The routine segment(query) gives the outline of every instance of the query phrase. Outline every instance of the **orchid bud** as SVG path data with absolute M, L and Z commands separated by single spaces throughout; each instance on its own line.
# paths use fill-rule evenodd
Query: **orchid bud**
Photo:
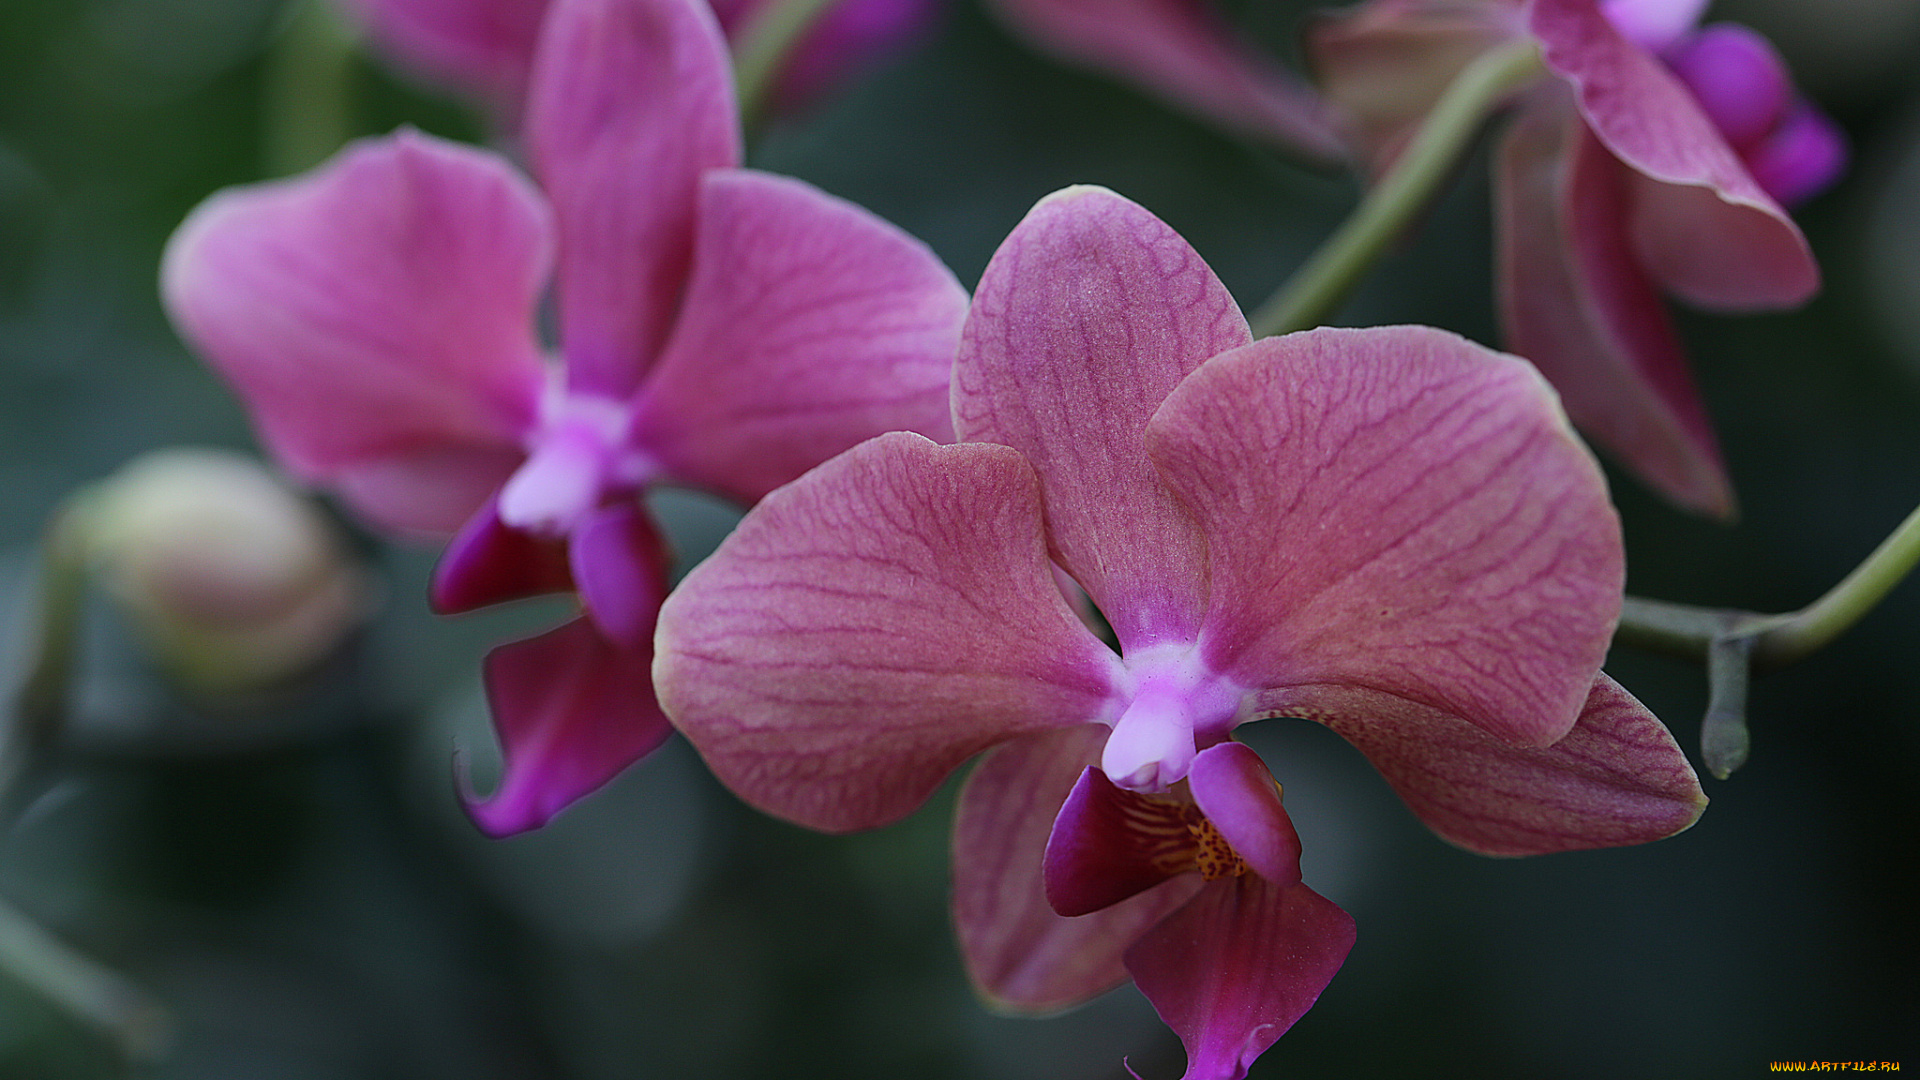
M 85 549 L 103 588 L 127 609 L 158 659 L 185 683 L 199 690 L 230 691 L 267 684 L 305 672 L 334 651 L 372 608 L 373 586 L 346 548 L 340 530 L 312 504 L 251 458 L 221 451 L 183 448 L 155 451 L 131 462 L 89 494 L 83 528 Z

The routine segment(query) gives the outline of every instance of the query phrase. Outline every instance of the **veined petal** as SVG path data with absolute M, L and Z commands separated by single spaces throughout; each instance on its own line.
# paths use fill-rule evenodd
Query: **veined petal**
M 1583 117 L 1607 149 L 1637 173 L 1631 223 L 1638 257 L 1661 289 L 1700 306 L 1732 310 L 1790 306 L 1804 301 L 1819 288 L 1819 270 L 1798 227 L 1760 187 L 1684 85 L 1657 58 L 1616 30 L 1593 0 L 1534 0 L 1528 12 L 1548 65 L 1573 83 Z
M 1551 746 L 1529 749 L 1492 737 L 1467 721 L 1408 701 L 1357 689 L 1321 695 L 1312 711 L 1297 708 L 1278 695 L 1266 702 L 1272 714 L 1304 717 L 1326 724 L 1362 751 L 1421 820 L 1446 840 L 1485 855 L 1515 856 L 1642 843 L 1673 835 L 1694 823 L 1706 802 L 1696 775 L 1664 725 L 1604 673 L 1596 680 L 1578 723 L 1567 736 Z
M 1212 598 L 1200 644 L 1212 670 L 1247 687 L 1296 687 L 1301 701 L 1338 687 L 1363 687 L 1419 701 L 1464 717 L 1504 740 L 1547 745 L 1570 729 L 1604 656 L 1619 609 L 1624 573 L 1619 527 L 1597 465 L 1566 424 L 1551 391 L 1530 365 L 1425 326 L 1360 329 L 1326 328 L 1263 340 L 1215 358 L 1173 392 L 1149 428 L 1148 448 L 1168 483 L 1200 523 L 1210 557 Z
M 430 588 L 430 604 L 439 614 L 458 614 L 488 605 L 540 595 L 572 591 L 574 586 L 565 543 L 505 526 L 498 517 L 495 500 L 490 499 L 447 545 L 435 568 Z
M 541 22 L 550 0 L 343 0 L 348 6 L 357 10 L 374 42 L 426 75 L 477 93 L 510 116 L 517 115 L 523 102 Z
M 694 213 L 700 176 L 709 168 L 735 165 L 741 156 L 731 72 L 724 41 L 704 0 L 555 0 L 541 38 L 528 105 L 527 138 L 538 176 L 554 205 L 559 225 L 559 324 L 571 389 L 622 399 L 634 390 L 668 333 L 687 273 L 694 239 Z
M 1205 599 L 1204 552 L 1188 512 L 1171 497 L 1148 461 L 1143 444 L 1147 420 L 1179 381 L 1212 355 L 1251 340 L 1247 324 L 1226 289 L 1185 241 L 1145 209 L 1105 189 L 1076 186 L 1043 198 L 1002 244 L 983 274 L 963 335 L 954 375 L 954 420 L 961 439 L 1012 445 L 1031 461 L 1045 490 L 1047 536 L 1059 562 L 1089 593 L 1127 651 L 1167 640 L 1192 640 Z
M 1323 108 L 1305 83 L 1236 35 L 1206 0 L 995 0 L 1002 19 L 1039 46 L 1070 61 L 1126 78 L 1178 105 L 1244 133 L 1280 144 L 1314 158 L 1331 159 L 1342 150 Z
M 646 453 L 678 481 L 712 490 L 750 505 L 769 491 L 866 438 L 892 430 L 912 430 L 942 442 L 952 441 L 948 382 L 968 296 L 951 274 L 924 245 L 865 211 L 796 180 L 746 170 L 716 170 L 703 182 L 693 274 L 673 336 L 637 398 L 633 428 Z
M 496 648 L 486 657 L 485 679 L 494 721 L 505 755 L 505 770 L 497 790 L 483 798 L 466 795 L 467 810 L 481 830 L 496 837 L 544 826 L 553 816 L 659 746 L 673 731 L 655 700 L 647 675 L 650 650 L 621 648 L 606 640 L 587 619 L 576 619 L 542 635 Z
M 665 708 L 723 782 L 756 807 L 814 828 L 840 832 L 886 824 L 915 809 L 954 767 L 995 743 L 1031 731 L 1106 720 L 1117 714 L 1119 659 L 1081 624 L 1053 579 L 1040 527 L 1040 491 L 1031 470 L 1016 452 L 992 445 L 938 446 L 918 435 L 895 433 L 870 440 L 769 495 L 669 598 L 661 614 L 655 679 Z
M 1202 885 L 1198 874 L 1183 875 L 1107 907 L 1073 918 L 1061 917 L 1048 902 L 1043 885 L 1043 859 L 1061 807 L 1079 777 L 1098 757 L 1106 730 L 1094 724 L 1029 735 L 992 750 L 973 770 L 961 791 L 955 816 L 953 908 L 957 934 L 969 975 L 982 996 L 1008 1012 L 1049 1013 L 1077 1005 L 1127 980 L 1123 953 L 1144 931 L 1190 898 Z
M 1734 512 L 1734 497 L 1711 427 L 1665 307 L 1628 246 L 1623 187 L 1626 170 L 1595 141 L 1572 111 L 1545 106 L 1526 111 L 1506 133 L 1495 163 L 1496 291 L 1507 348 L 1532 360 L 1559 392 L 1574 424 L 1656 490 L 1695 512 L 1725 519 Z
M 660 603 L 667 594 L 672 557 L 646 509 L 636 501 L 625 501 L 595 510 L 570 536 L 568 548 L 572 571 L 588 616 L 603 636 L 625 649 L 650 654 Z
M 1183 1080 L 1242 1080 L 1253 1061 L 1311 1008 L 1344 961 L 1355 939 L 1354 920 L 1338 907 L 1301 883 L 1283 887 L 1254 873 L 1212 881 L 1189 902 L 1145 935 L 1126 955 L 1126 965 L 1139 988 L 1182 1041 L 1189 1059 Z
M 519 439 L 533 422 L 546 367 L 532 335 L 533 311 L 550 266 L 550 225 L 540 197 L 504 162 L 488 153 L 405 130 L 392 136 L 355 143 L 311 174 L 217 193 L 193 212 L 171 238 L 163 262 L 160 286 L 178 331 L 241 393 L 264 440 L 290 469 L 310 481 L 334 484 L 382 524 L 423 531 L 453 531 L 517 462 Z M 458 499 L 441 487 L 452 480 Z

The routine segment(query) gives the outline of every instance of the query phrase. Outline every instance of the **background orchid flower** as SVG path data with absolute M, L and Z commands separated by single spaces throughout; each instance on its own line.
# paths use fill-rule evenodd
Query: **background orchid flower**
M 1526 91 L 1496 157 L 1497 293 L 1506 346 L 1534 361 L 1563 394 L 1573 422 L 1659 491 L 1690 509 L 1719 517 L 1733 513 L 1735 497 L 1661 294 L 1712 310 L 1744 311 L 1797 305 L 1817 291 L 1820 275 L 1803 236 L 1783 208 L 1819 191 L 1837 175 L 1846 154 L 1836 127 L 1794 92 L 1782 62 L 1761 37 L 1735 25 L 1696 29 L 1701 0 L 1375 0 L 1316 28 L 1311 51 L 1328 100 L 1345 114 L 1356 149 L 1378 169 L 1391 158 L 1446 84 L 1473 58 L 1510 42 L 1537 41 L 1549 76 Z
M 1482 852 L 1520 854 L 1645 841 L 1685 828 L 1703 803 L 1695 777 L 1659 721 L 1598 672 L 1621 600 L 1621 538 L 1597 465 L 1570 432 L 1551 392 L 1527 364 L 1431 328 L 1325 329 L 1254 342 L 1233 299 L 1189 245 L 1145 210 L 1103 189 L 1073 188 L 1044 199 L 1010 235 L 982 275 L 954 369 L 955 446 L 897 432 L 860 445 L 767 497 L 663 607 L 654 672 L 663 705 L 724 782 L 761 809 L 825 831 L 872 828 L 911 813 L 960 763 L 999 744 L 962 792 L 955 837 L 955 914 L 970 969 L 984 992 L 1014 1007 L 1047 1010 L 1086 999 L 1133 974 L 1189 1048 L 1191 1076 L 1234 1075 L 1309 1004 L 1344 953 L 1337 908 L 1302 899 L 1278 802 L 1251 801 L 1245 764 L 1207 773 L 1240 722 L 1296 716 L 1328 724 L 1367 754 L 1421 818 L 1448 839 Z M 1125 849 L 1085 811 L 1055 819 L 1087 767 L 1122 795 L 1194 803 L 1263 884 L 1244 904 L 1184 873 L 1127 900 L 1119 890 L 1064 917 L 1054 906 L 1106 872 L 1065 849 L 1092 834 L 1090 859 Z M 1163 936 L 1186 933 L 1249 954 L 1221 969 L 1175 964 Z M 1056 564 L 1085 590 L 1115 632 L 1117 653 L 1083 624 L 1053 577 Z
M 530 84 L 543 17 L 554 0 L 347 0 L 378 45 L 429 77 L 478 95 L 505 115 L 517 116 Z M 924 31 L 936 9 L 936 0 L 838 0 L 825 11 L 797 44 L 778 76 L 774 97 L 785 108 L 804 107 L 849 74 Z M 712 7 L 727 37 L 736 41 L 768 10 L 782 0 L 711 0 Z
M 1043 49 L 1062 58 L 1130 80 L 1177 105 L 1242 134 L 1278 144 L 1312 159 L 1336 159 L 1343 149 L 1329 114 L 1307 83 L 1237 35 L 1209 0 L 993 0 L 992 6 L 1012 29 Z
M 544 592 L 578 590 L 586 615 L 542 636 L 498 649 L 487 659 L 487 687 L 508 761 L 499 791 L 470 807 L 483 829 L 502 834 L 535 826 L 657 745 L 669 732 L 646 677 L 657 605 L 667 590 L 667 551 L 639 498 L 653 484 L 685 484 L 749 503 L 818 462 L 877 432 L 905 428 L 948 439 L 947 372 L 967 296 L 925 247 L 867 213 L 797 181 L 738 168 L 739 140 L 725 47 L 709 8 L 696 0 L 561 0 L 552 6 L 533 73 L 526 130 L 538 190 L 496 155 L 406 131 L 353 145 L 308 176 L 218 193 L 193 213 L 169 243 L 162 289 L 178 328 L 246 399 L 264 442 L 300 477 L 333 488 L 372 522 L 395 531 L 454 536 L 432 583 L 435 607 L 448 613 Z M 551 274 L 559 357 L 545 357 L 534 324 Z

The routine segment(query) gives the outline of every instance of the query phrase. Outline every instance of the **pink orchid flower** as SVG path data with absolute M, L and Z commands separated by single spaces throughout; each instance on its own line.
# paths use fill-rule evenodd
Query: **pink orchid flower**
M 1784 65 L 1764 39 L 1740 26 L 1695 27 L 1705 0 L 1375 0 L 1318 28 L 1311 49 L 1328 98 L 1350 118 L 1352 139 L 1377 168 L 1390 159 L 1448 81 L 1476 56 L 1512 41 L 1537 41 L 1550 77 L 1526 91 L 1496 155 L 1497 294 L 1507 346 L 1534 361 L 1560 391 L 1577 426 L 1679 505 L 1714 516 L 1732 515 L 1735 500 L 1708 420 L 1661 295 L 1714 310 L 1746 311 L 1798 305 L 1818 290 L 1819 272 L 1802 234 L 1783 208 L 1822 190 L 1842 168 L 1846 150 L 1836 127 L 1794 92 Z
M 955 830 L 955 918 L 970 971 L 984 993 L 1016 1009 L 1056 1010 L 1133 978 L 1187 1045 L 1190 1077 L 1235 1077 L 1316 1000 L 1353 940 L 1347 915 L 1299 883 L 1298 842 L 1263 766 L 1229 736 L 1243 721 L 1291 716 L 1323 722 L 1357 746 L 1440 835 L 1477 851 L 1511 855 L 1650 841 L 1688 826 L 1704 801 L 1692 771 L 1660 722 L 1599 671 L 1622 598 L 1622 542 L 1601 474 L 1531 366 L 1432 328 L 1323 329 L 1255 342 L 1231 296 L 1188 244 L 1145 210 L 1103 189 L 1074 188 L 1044 199 L 1008 237 L 980 280 L 954 369 L 955 446 L 900 432 L 865 442 L 767 497 L 664 605 L 654 669 L 662 704 L 724 782 L 761 809 L 823 831 L 872 828 L 911 813 L 965 760 L 996 746 L 962 790 Z M 1057 569 L 1085 590 L 1113 630 L 1118 652 L 1089 630 L 1057 581 Z
M 309 175 L 218 193 L 194 212 L 170 241 L 162 291 L 178 328 L 246 399 L 263 440 L 296 475 L 335 490 L 373 523 L 408 534 L 456 535 L 435 573 L 433 602 L 447 613 L 540 593 L 578 590 L 585 617 L 490 654 L 485 675 L 507 767 L 497 792 L 469 805 L 480 827 L 496 835 L 536 827 L 660 743 L 670 733 L 647 679 L 655 617 L 667 587 L 668 554 L 639 498 L 653 484 L 683 484 L 747 503 L 874 433 L 902 428 L 948 439 L 947 378 L 967 295 L 927 248 L 865 212 L 797 181 L 736 167 L 739 139 L 725 46 L 710 10 L 697 0 L 557 0 L 533 72 L 526 129 L 538 190 L 499 156 L 407 131 L 355 144 Z M 535 331 L 550 274 L 559 356 L 546 356 Z
M 475 94 L 507 116 L 517 116 L 530 83 L 543 19 L 553 0 L 344 0 L 354 9 L 376 43 L 428 77 Z M 779 74 L 774 97 L 784 108 L 801 108 L 820 97 L 852 71 L 923 32 L 936 9 L 936 0 L 839 0 L 804 34 Z M 779 0 L 710 0 L 727 38 L 735 40 Z
M 1339 159 L 1344 151 L 1330 115 L 1307 84 L 1237 35 L 1209 0 L 992 0 L 992 6 L 1009 27 L 1039 48 L 1072 62 L 1133 81 L 1173 104 L 1246 136 L 1273 142 L 1313 159 Z

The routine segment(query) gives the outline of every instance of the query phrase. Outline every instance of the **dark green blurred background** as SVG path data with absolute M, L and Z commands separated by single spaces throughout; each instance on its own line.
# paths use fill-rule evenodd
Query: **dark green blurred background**
M 998 1019 L 972 1001 L 945 926 L 947 797 L 899 827 L 853 838 L 820 838 L 744 811 L 677 742 L 541 833 L 498 844 L 479 839 L 455 809 L 452 746 L 479 764 L 492 750 L 478 696 L 477 662 L 488 643 L 545 623 L 552 608 L 434 621 L 421 599 L 431 555 L 361 539 L 388 595 L 376 624 L 306 690 L 218 708 L 184 699 L 150 674 L 109 611 L 94 611 L 76 730 L 56 781 L 0 840 L 0 895 L 166 1001 L 178 1023 L 170 1055 L 128 1068 L 99 1037 L 0 975 L 0 1079 L 160 1077 L 188 1080 L 519 1080 L 523 1078 L 1105 1078 L 1178 1076 L 1180 1047 L 1130 988 L 1053 1021 Z M 1255 1077 L 1703 1078 L 1759 1076 L 1771 1059 L 1902 1060 L 1919 1070 L 1920 582 L 1910 582 L 1835 647 L 1753 688 L 1754 755 L 1688 834 L 1643 848 L 1494 862 L 1455 850 L 1423 831 L 1355 752 L 1316 727 L 1280 721 L 1242 730 L 1274 767 L 1305 841 L 1307 881 L 1356 915 L 1360 942 L 1319 1005 L 1258 1064 Z M 155 299 L 156 258 L 171 227 L 214 188 L 270 176 L 327 139 L 335 108 L 355 135 L 409 123 L 458 138 L 484 136 L 474 115 L 355 56 L 333 95 L 282 5 L 261 0 L 0 0 L 0 631 L 11 663 L 37 536 L 62 496 L 146 449 L 173 443 L 253 446 L 237 404 L 173 337 Z M 1920 500 L 1920 6 L 1909 0 L 1728 0 L 1713 11 L 1766 29 L 1856 142 L 1851 174 L 1800 215 L 1828 274 L 1828 291 L 1804 311 L 1749 319 L 1683 318 L 1744 506 L 1732 528 L 1686 519 L 1618 479 L 1634 592 L 1680 601 L 1780 611 L 1806 603 L 1844 574 Z M 954 0 L 931 37 L 812 114 L 768 130 L 753 159 L 863 203 L 929 241 L 967 284 L 1032 201 L 1067 182 L 1101 182 L 1145 204 L 1186 234 L 1248 306 L 1265 297 L 1353 203 L 1353 183 L 1230 141 L 1110 81 L 1054 67 L 1020 47 L 968 0 Z M 1485 181 L 1477 163 L 1417 237 L 1382 266 L 1340 321 L 1437 323 L 1491 341 Z M 1694 746 L 1706 690 L 1696 666 L 1620 651 L 1609 668 Z M 690 558 L 727 526 L 727 512 L 684 498 L 667 507 Z M 1233 10 L 1278 45 L 1306 4 L 1255 1 Z

